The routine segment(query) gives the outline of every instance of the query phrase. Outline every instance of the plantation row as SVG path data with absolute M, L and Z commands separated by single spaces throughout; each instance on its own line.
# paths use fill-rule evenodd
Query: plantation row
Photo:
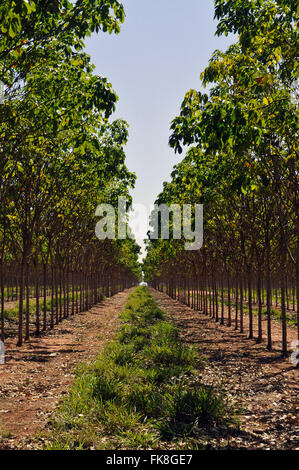
M 123 6 L 116 0 L 93 0 L 69 2 L 62 0 L 51 2 L 17 0 L 13 1 L 3 0 L 0 6 L 0 205 L 0 302 L 1 339 L 17 334 L 19 345 L 32 334 L 38 334 L 70 314 L 87 309 L 105 295 L 110 295 L 136 282 L 140 272 L 137 260 L 139 249 L 133 240 L 100 241 L 95 238 L 96 208 L 101 203 L 116 203 L 118 196 L 124 196 L 130 201 L 129 191 L 134 186 L 135 175 L 126 168 L 124 150 L 128 137 L 128 125 L 124 120 L 110 120 L 118 98 L 108 80 L 94 73 L 94 67 L 84 49 L 84 38 L 94 32 L 118 33 L 124 18 Z M 5 305 L 12 301 L 18 301 L 18 305 Z
M 254 333 L 254 321 L 258 323 L 257 341 L 262 341 L 262 321 L 265 314 L 267 319 L 267 349 L 272 347 L 272 319 L 280 318 L 282 330 L 282 351 L 285 356 L 288 350 L 287 323 L 297 324 L 299 337 L 299 277 L 298 134 L 298 10 L 294 2 L 275 0 L 254 2 L 249 0 L 236 1 L 215 0 L 215 16 L 218 21 L 217 34 L 235 33 L 239 40 L 225 52 L 215 51 L 208 66 L 201 75 L 203 87 L 209 87 L 207 94 L 192 89 L 185 95 L 180 114 L 172 121 L 169 145 L 181 154 L 187 148 L 186 157 L 173 169 L 170 182 L 164 183 L 163 191 L 157 198 L 156 204 L 204 204 L 204 242 L 201 251 L 184 251 L 185 240 L 149 240 L 144 267 L 147 280 L 153 285 L 211 315 L 215 318 L 230 325 L 234 322 L 236 328 L 245 329 L 244 313 L 249 317 L 247 328 L 251 339 Z M 197 226 L 193 215 L 193 229 Z
M 103 271 L 87 272 L 67 272 L 58 270 L 53 267 L 49 273 L 44 267 L 42 277 L 37 269 L 35 284 L 29 284 L 26 271 L 22 300 L 20 296 L 20 288 L 16 285 L 12 290 L 14 297 L 18 302 L 5 302 L 5 288 L 3 283 L 1 290 L 3 294 L 1 301 L 1 330 L 0 339 L 5 342 L 5 338 L 24 335 L 24 339 L 29 340 L 32 335 L 38 336 L 49 328 L 53 328 L 64 319 L 89 309 L 100 301 L 136 284 L 137 277 L 126 272 L 110 270 L 108 275 L 103 275 Z M 21 307 L 23 314 L 21 320 L 19 313 Z
M 109 292 L 115 292 L 114 286 L 122 280 L 118 277 L 122 275 L 121 269 L 112 273 L 117 277 L 111 277 L 112 270 L 108 276 L 104 275 L 103 271 L 96 273 L 70 271 L 62 269 L 58 269 L 54 266 L 38 266 L 31 269 L 26 265 L 26 272 L 23 299 L 44 298 L 51 297 L 54 292 L 74 292 L 79 290 L 79 286 L 83 285 L 84 283 L 88 286 L 101 285 L 109 297 Z M 19 300 L 20 289 L 18 272 L 20 267 L 17 267 L 17 272 L 8 281 L 3 277 L 3 287 L 0 293 L 0 299 L 2 300 L 1 293 L 3 289 L 3 300 L 8 308 Z M 9 267 L 7 271 L 4 269 L 5 272 L 9 271 Z
M 180 341 L 177 329 L 158 307 L 153 298 L 145 287 L 138 287 L 129 297 L 125 308 L 120 317 L 121 327 L 115 340 L 110 342 L 94 363 L 82 365 L 78 368 L 75 381 L 69 393 L 51 418 L 49 429 L 43 436 L 44 448 L 53 450 L 96 449 L 168 449 L 172 446 L 184 449 L 204 449 L 201 438 L 204 429 L 207 436 L 215 426 L 220 426 L 227 431 L 231 428 L 237 429 L 236 406 L 232 406 L 222 389 L 205 385 L 199 380 L 204 364 L 196 350 L 185 345 Z
M 207 283 L 201 279 L 157 279 L 151 282 L 152 287 L 167 294 L 174 299 L 176 299 L 195 310 L 202 312 L 221 324 L 225 324 L 229 327 L 233 326 L 242 333 L 248 332 L 248 339 L 256 338 L 257 343 L 262 343 L 266 335 L 268 351 L 272 349 L 272 324 L 273 320 L 280 322 L 281 326 L 282 353 L 287 356 L 288 348 L 287 325 L 293 326 L 297 325 L 297 319 L 294 289 L 283 296 L 278 288 L 272 291 L 269 298 L 266 289 L 262 289 L 260 285 L 254 288 L 241 279 L 231 279 L 227 284 L 227 279 L 212 277 Z M 285 296 L 285 317 L 282 316 L 282 303 Z M 267 323 L 266 329 L 262 326 L 265 319 Z

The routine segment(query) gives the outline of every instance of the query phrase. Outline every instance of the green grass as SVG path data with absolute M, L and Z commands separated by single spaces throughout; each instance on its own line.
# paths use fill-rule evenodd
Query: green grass
M 286 314 L 286 319 L 287 323 L 291 326 L 296 326 L 297 324 L 296 313 L 294 312 L 287 311 Z M 271 308 L 271 319 L 274 320 L 281 322 L 282 320 L 282 315 L 281 310 L 277 309 Z M 253 315 L 258 316 L 258 307 L 252 305 L 252 309 Z M 243 311 L 245 314 L 249 314 L 249 309 L 248 305 L 243 305 Z M 231 303 L 232 313 L 232 317 L 234 313 L 235 303 L 232 299 Z M 267 312 L 263 307 L 262 314 L 263 317 L 267 317 Z M 224 299 L 224 305 L 228 307 L 228 301 Z M 240 313 L 240 305 L 239 307 L 239 315 Z
M 287 323 L 291 326 L 297 326 L 297 322 L 296 313 L 293 309 L 292 298 L 290 293 L 289 300 L 289 304 L 290 308 L 286 312 L 286 319 Z M 271 307 L 271 319 L 281 322 L 281 309 Z M 231 293 L 231 300 L 232 316 L 234 313 L 235 306 L 236 304 L 232 292 Z M 258 309 L 257 302 L 254 302 L 252 306 L 252 311 L 254 315 L 258 315 Z M 243 303 L 243 311 L 245 314 L 249 314 L 248 301 Z M 224 304 L 227 308 L 228 302 L 227 298 L 228 294 L 228 289 L 224 289 Z M 220 291 L 218 296 L 219 308 L 219 312 L 221 308 L 221 294 Z M 267 316 L 267 312 L 263 304 L 263 309 L 262 314 L 265 318 Z M 279 303 L 281 300 L 281 296 L 279 294 L 277 297 Z M 275 304 L 275 300 L 274 296 L 272 297 L 273 305 Z M 264 298 L 266 298 L 266 290 L 264 290 Z M 181 294 L 184 291 L 180 290 Z M 186 292 L 186 298 L 187 296 L 187 290 Z M 190 298 L 191 300 L 191 293 Z M 240 311 L 240 305 L 239 308 Z
M 14 307 L 10 308 L 4 310 L 4 316 L 6 319 L 10 319 L 14 318 L 18 316 L 19 308 L 19 304 L 17 303 Z M 29 315 L 34 315 L 36 311 L 36 300 L 34 299 L 30 299 L 29 302 Z M 50 312 L 52 303 L 51 298 L 47 298 L 46 303 L 47 312 Z M 42 297 L 41 297 L 39 301 L 39 304 L 40 312 L 42 312 L 44 307 L 44 301 Z M 24 316 L 27 312 L 26 305 L 26 300 L 24 300 L 23 306 L 23 310 Z M 54 298 L 53 305 L 55 309 L 56 306 L 56 301 Z M 73 300 L 72 299 L 72 295 L 70 293 L 69 297 L 69 301 Z M 64 299 L 63 296 L 61 301 L 63 306 L 63 301 Z M 58 301 L 58 306 L 59 304 L 59 299 Z
M 13 319 L 18 317 L 19 310 L 19 306 L 18 302 L 14 307 L 8 308 L 4 310 L 4 318 L 8 320 Z M 34 316 L 36 312 L 36 299 L 29 299 L 29 315 Z M 52 302 L 51 298 L 47 297 L 46 302 L 46 308 L 47 312 L 51 312 Z M 40 297 L 39 302 L 39 309 L 41 315 L 44 308 L 44 301 L 43 297 Z M 55 310 L 57 303 L 60 307 L 60 302 L 58 298 L 57 302 L 54 296 L 53 303 L 53 307 Z M 26 301 L 24 298 L 23 305 L 23 310 L 24 316 L 27 312 Z M 73 294 L 69 293 L 68 299 L 70 303 L 73 298 Z M 62 309 L 64 304 L 64 298 L 67 299 L 62 295 L 61 300 Z M 80 300 L 80 293 L 78 296 L 78 303 Z M 101 296 L 102 300 L 104 300 L 105 296 Z
M 286 312 L 286 320 L 288 324 L 292 326 L 296 326 L 297 324 L 296 313 L 294 312 L 292 313 Z M 281 310 L 273 309 L 271 309 L 271 316 L 273 319 L 281 322 L 282 320 L 282 314 Z M 263 316 L 267 316 L 267 311 L 263 311 L 262 314 Z M 258 314 L 258 310 L 255 314 L 257 315 Z
M 75 381 L 69 393 L 51 419 L 50 430 L 43 438 L 45 449 L 129 449 L 170 448 L 201 448 L 199 428 L 208 430 L 218 425 L 229 425 L 234 422 L 234 412 L 227 404 L 223 394 L 211 387 L 203 385 L 198 378 L 198 370 L 202 369 L 203 363 L 195 350 L 182 344 L 177 331 L 158 307 L 146 287 L 138 287 L 129 297 L 126 307 L 121 316 L 122 325 L 117 338 L 109 343 L 93 364 L 80 366 L 77 370 Z

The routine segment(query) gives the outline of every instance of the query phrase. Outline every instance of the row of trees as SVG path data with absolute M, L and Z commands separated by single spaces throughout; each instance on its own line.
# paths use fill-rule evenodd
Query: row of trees
M 163 284 L 171 295 L 178 295 L 179 285 L 182 292 L 197 292 L 201 299 L 195 306 L 210 312 L 218 320 L 226 314 L 228 326 L 232 324 L 234 310 L 236 327 L 244 329 L 243 312 L 247 312 L 249 337 L 253 337 L 254 313 L 253 294 L 257 303 L 258 341 L 262 341 L 262 315 L 267 314 L 267 346 L 272 348 L 271 323 L 273 315 L 280 316 L 282 327 L 282 352 L 287 355 L 287 307 L 291 302 L 297 313 L 297 326 L 299 315 L 299 229 L 298 206 L 298 47 L 298 13 L 296 3 L 283 0 L 215 0 L 215 17 L 219 20 L 217 34 L 236 33 L 239 40 L 225 52 L 215 51 L 208 66 L 202 74 L 203 86 L 209 86 L 209 93 L 190 90 L 183 101 L 180 115 L 172 121 L 170 143 L 176 152 L 182 153 L 184 146 L 188 146 L 185 158 L 174 169 L 171 182 L 166 184 L 156 203 L 204 204 L 204 244 L 200 252 L 183 252 L 184 241 L 150 241 L 144 267 L 147 277 L 154 285 Z M 278 297 L 277 306 L 279 314 L 273 310 L 273 294 Z
M 94 301 L 98 299 L 97 290 L 100 285 L 106 286 L 108 277 L 115 280 L 113 290 L 125 286 L 127 277 L 132 283 L 138 274 L 138 247 L 130 239 L 117 242 L 101 242 L 95 238 L 96 208 L 102 202 L 114 204 L 122 194 L 130 201 L 129 191 L 134 185 L 135 175 L 126 168 L 124 147 L 128 137 L 128 127 L 126 121 L 109 119 L 115 108 L 117 96 L 106 78 L 96 75 L 89 56 L 84 51 L 84 38 L 94 32 L 118 33 L 124 18 L 123 6 L 116 0 L 79 0 L 72 2 L 65 0 L 4 0 L 0 6 L 0 78 L 2 85 L 0 112 L 0 265 L 2 338 L 4 338 L 6 288 L 11 281 L 11 272 L 16 281 L 19 304 L 18 323 L 18 345 L 23 341 L 24 300 L 29 298 L 32 281 L 35 288 L 35 296 L 39 296 L 39 285 L 43 285 L 45 311 L 47 289 L 50 283 L 50 296 L 55 294 L 54 285 L 59 285 L 60 296 L 72 283 L 72 290 Z M 38 298 L 36 304 L 36 332 L 40 333 Z M 27 307 L 26 338 L 29 336 Z M 93 302 L 88 300 L 80 305 L 88 306 Z M 68 301 L 62 316 L 68 312 Z M 53 305 L 50 319 L 53 326 Z

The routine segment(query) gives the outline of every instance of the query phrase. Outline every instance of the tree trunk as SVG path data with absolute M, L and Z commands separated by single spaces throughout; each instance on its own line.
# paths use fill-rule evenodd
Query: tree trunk
M 23 302 L 24 282 L 24 269 L 25 261 L 23 256 L 21 263 L 20 276 L 20 285 L 19 283 L 20 288 L 19 307 L 18 328 L 18 339 L 17 346 L 21 346 L 23 343 Z

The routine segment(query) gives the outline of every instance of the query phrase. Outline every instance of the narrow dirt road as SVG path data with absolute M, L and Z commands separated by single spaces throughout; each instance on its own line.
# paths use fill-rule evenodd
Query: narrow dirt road
M 180 332 L 182 338 L 185 342 L 198 348 L 201 356 L 208 358 L 208 365 L 202 369 L 202 381 L 206 384 L 219 386 L 233 399 L 237 406 L 244 408 L 241 417 L 241 429 L 237 433 L 225 437 L 216 435 L 211 444 L 227 448 L 250 449 L 299 449 L 299 371 L 286 359 L 282 359 L 278 351 L 269 353 L 265 347 L 265 343 L 259 344 L 233 329 L 215 322 L 205 315 L 195 311 L 162 293 L 151 289 L 152 294 L 161 308 L 172 317 Z
M 66 393 L 72 382 L 74 370 L 79 363 L 92 361 L 108 340 L 112 338 L 118 327 L 118 316 L 124 308 L 130 289 L 104 301 L 87 312 L 79 314 L 65 320 L 40 338 L 33 339 L 18 349 L 12 341 L 6 343 L 6 365 L 0 365 L 0 449 L 7 449 L 30 448 L 29 439 L 37 434 L 45 425 L 49 416 L 56 406 L 61 397 Z

